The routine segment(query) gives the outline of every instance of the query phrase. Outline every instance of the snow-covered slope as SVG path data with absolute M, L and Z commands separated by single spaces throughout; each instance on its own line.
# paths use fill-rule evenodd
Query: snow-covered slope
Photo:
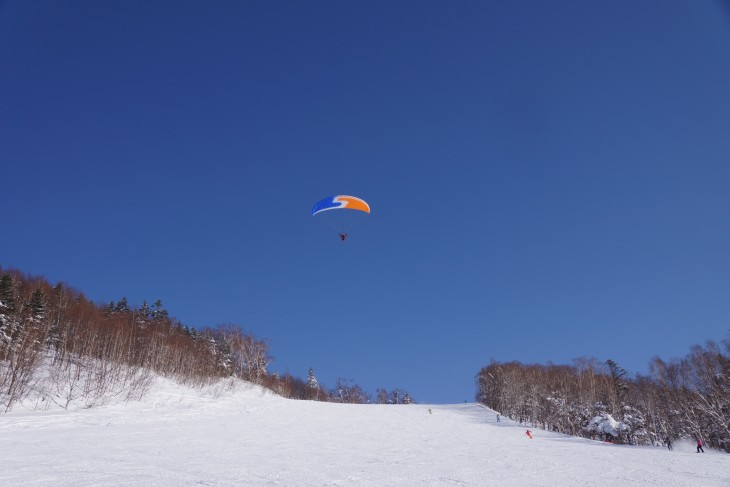
M 532 441 L 524 433 L 525 427 L 503 418 L 498 424 L 495 413 L 476 404 L 438 405 L 345 405 L 283 399 L 255 386 L 222 382 L 203 391 L 190 389 L 159 379 L 144 400 L 89 409 L 32 411 L 17 407 L 12 413 L 0 416 L 0 485 L 5 486 L 363 486 L 456 485 L 499 486 L 730 486 L 730 455 L 715 453 L 696 454 L 691 445 L 678 445 L 672 453 L 663 448 L 616 446 L 533 429 Z

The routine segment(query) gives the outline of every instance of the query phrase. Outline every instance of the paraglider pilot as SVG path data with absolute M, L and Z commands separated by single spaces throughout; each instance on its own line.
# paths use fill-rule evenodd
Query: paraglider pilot
M 342 241 L 345 241 L 347 237 L 347 233 L 339 233 L 339 236 Z

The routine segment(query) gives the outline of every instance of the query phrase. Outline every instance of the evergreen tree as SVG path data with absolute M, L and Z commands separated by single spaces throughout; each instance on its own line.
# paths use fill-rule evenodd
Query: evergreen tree
M 623 407 L 625 397 L 628 390 L 628 385 L 624 379 L 627 374 L 626 370 L 620 367 L 617 363 L 610 359 L 606 361 L 606 365 L 608 366 L 612 381 L 614 395 L 616 404 L 615 405 L 617 409 L 616 412 L 619 412 L 619 408 Z
M 7 345 L 11 343 L 18 330 L 19 324 L 13 315 L 16 310 L 14 295 L 14 288 L 12 276 L 9 274 L 4 274 L 0 279 L 0 342 Z
M 147 321 L 151 316 L 151 311 L 149 305 L 148 305 L 146 300 L 144 300 L 142 306 L 139 311 L 139 317 L 141 321 Z
M 38 320 L 42 320 L 45 316 L 45 310 L 46 306 L 45 303 L 44 294 L 41 288 L 37 288 L 34 292 L 31 299 L 30 306 L 33 319 Z
M 115 304 L 114 311 L 117 312 L 126 313 L 130 312 L 130 309 L 126 297 L 122 297 L 122 299 Z
M 404 394 L 402 401 L 403 404 L 411 404 L 412 400 L 409 395 L 407 391 Z
M 622 423 L 625 425 L 625 431 L 627 442 L 630 444 L 650 444 L 652 440 L 646 428 L 646 421 L 644 413 L 639 409 L 635 407 L 627 405 L 623 409 Z
M 51 317 L 48 321 L 48 330 L 46 336 L 46 346 L 55 350 L 57 350 L 60 342 L 60 323 L 64 305 L 62 304 L 64 289 L 61 283 L 58 283 L 53 289 L 51 300 L 47 307 L 48 313 Z
M 14 289 L 12 277 L 10 274 L 4 274 L 0 279 L 0 311 L 4 314 L 10 314 L 14 313 L 16 309 L 14 295 Z
M 313 368 L 310 367 L 305 385 L 305 398 L 312 400 L 320 400 L 321 396 L 323 395 L 319 384 L 314 374 Z
M 152 317 L 153 320 L 160 320 L 168 318 L 168 314 L 167 310 L 163 309 L 162 301 L 159 299 L 153 304 Z
M 209 337 L 209 338 L 213 352 L 216 357 L 217 363 L 226 376 L 233 375 L 235 372 L 233 355 L 229 344 L 221 334 L 215 334 Z
M 314 374 L 313 368 L 310 367 L 306 384 L 307 387 L 311 389 L 319 389 L 319 385 L 317 380 Z

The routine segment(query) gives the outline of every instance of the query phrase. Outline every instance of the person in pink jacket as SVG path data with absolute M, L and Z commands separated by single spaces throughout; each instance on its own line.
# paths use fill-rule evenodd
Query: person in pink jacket
M 699 438 L 697 438 L 697 452 L 704 452 L 702 440 Z

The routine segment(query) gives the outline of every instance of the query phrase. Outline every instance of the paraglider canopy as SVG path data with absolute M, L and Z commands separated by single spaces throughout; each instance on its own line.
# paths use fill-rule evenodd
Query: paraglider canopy
M 317 220 L 322 220 L 336 231 L 341 241 L 345 241 L 352 226 L 362 218 L 370 214 L 370 206 L 362 199 L 357 197 L 346 195 L 338 195 L 325 198 L 315 203 L 311 210 L 312 216 L 316 216 Z
M 321 212 L 329 210 L 344 209 L 363 211 L 370 214 L 370 206 L 363 200 L 354 196 L 342 195 L 338 195 L 322 199 L 315 204 L 312 209 L 312 214 L 313 216 Z

